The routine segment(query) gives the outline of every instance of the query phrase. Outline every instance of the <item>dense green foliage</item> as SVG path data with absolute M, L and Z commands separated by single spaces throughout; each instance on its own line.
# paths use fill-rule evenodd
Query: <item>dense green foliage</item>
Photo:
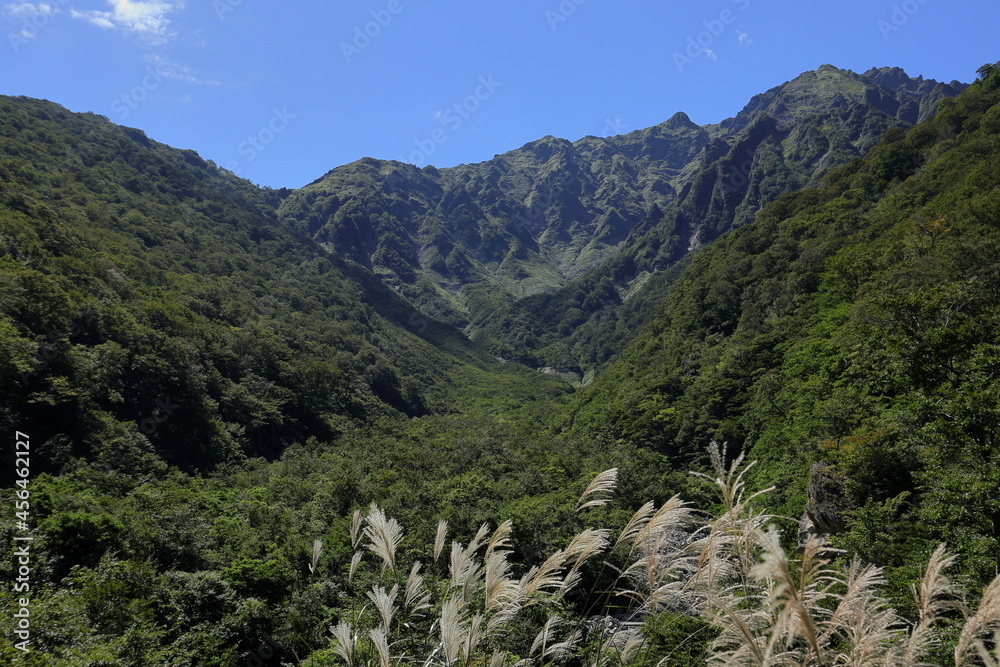
M 359 663 L 382 664 L 380 627 L 397 656 L 442 663 L 441 619 L 468 640 L 483 604 L 488 575 L 472 567 L 461 585 L 450 584 L 455 553 L 446 545 L 438 563 L 430 554 L 439 520 L 448 520 L 448 541 L 472 544 L 481 525 L 500 526 L 504 568 L 494 583 L 511 587 L 596 525 L 622 529 L 646 499 L 686 517 L 656 533 L 657 547 L 610 547 L 578 571 L 561 555 L 558 568 L 567 584 L 527 594 L 461 662 L 503 666 L 531 656 L 541 662 L 704 664 L 748 650 L 725 620 L 756 615 L 754 637 L 812 665 L 853 649 L 847 631 L 826 613 L 850 597 L 850 558 L 822 570 L 814 542 L 793 582 L 753 563 L 790 563 L 764 525 L 777 520 L 791 546 L 794 523 L 756 510 L 724 489 L 777 487 L 753 501 L 775 515 L 805 516 L 849 553 L 885 569 L 886 588 L 872 569 L 858 622 L 883 623 L 878 655 L 897 656 L 917 634 L 903 626 L 932 616 L 943 643 L 920 648 L 942 664 L 976 618 L 955 606 L 932 614 L 908 595 L 928 561 L 946 564 L 977 597 L 1000 568 L 1000 461 L 998 455 L 1000 339 L 1000 70 L 991 69 L 931 119 L 905 130 L 956 90 L 882 69 L 859 76 L 826 67 L 757 98 L 735 120 L 701 129 L 682 116 L 625 137 L 567 143 L 549 137 L 489 163 L 437 171 L 363 159 L 293 193 L 258 189 L 192 154 L 155 143 L 140 132 L 26 98 L 0 98 L 0 425 L 31 436 L 32 649 L 27 657 L 0 646 L 1 659 L 39 665 L 342 664 L 345 643 L 330 634 L 357 636 Z M 713 458 L 724 497 L 716 500 L 685 471 L 705 468 L 712 440 L 749 452 L 758 465 L 736 480 Z M 398 583 L 401 613 L 407 569 L 419 558 L 430 598 L 427 614 L 390 622 L 375 612 Z M 393 567 L 350 532 L 355 513 L 373 530 L 383 510 L 405 527 Z M 618 467 L 618 501 L 576 512 L 581 491 L 596 472 Z M 796 585 L 819 601 L 802 613 L 830 632 L 813 643 L 782 611 Z M 531 652 L 532 641 L 554 613 L 566 622 L 554 636 L 573 645 Z M 493 355 L 595 378 L 574 394 L 567 383 Z M 590 615 L 648 613 L 607 636 L 596 635 Z M 704 562 L 720 562 L 728 576 L 680 595 L 677 582 L 698 581 Z M 719 519 L 697 522 L 670 499 L 677 493 Z M 731 178 L 752 144 L 752 165 L 738 187 Z M 834 585 L 823 592 L 806 575 L 810 562 Z M 616 573 L 647 567 L 646 590 Z M 9 619 L 18 597 L 6 587 L 0 603 Z M 16 529 L 5 520 L 2 541 L 10 545 Z M 465 555 L 487 564 L 482 544 Z M 955 561 L 934 551 L 946 541 Z M 974 638 L 997 626 L 989 616 Z
M 850 526 L 842 542 L 875 563 L 911 568 L 914 553 L 928 552 L 941 540 L 961 551 L 964 571 L 981 582 L 1000 568 L 1000 450 L 997 443 L 998 329 L 1000 313 L 1000 197 L 999 78 L 994 72 L 954 101 L 945 101 L 936 118 L 907 132 L 892 131 L 865 159 L 830 173 L 823 187 L 782 197 L 762 211 L 753 224 L 731 233 L 695 255 L 681 277 L 672 286 L 647 330 L 619 361 L 573 400 L 572 421 L 581 429 L 611 428 L 611 436 L 659 450 L 677 461 L 688 460 L 714 438 L 748 450 L 761 464 L 755 473 L 762 484 L 777 484 L 779 509 L 797 516 L 805 504 L 809 463 L 826 463 Z
M 957 94 L 965 86 L 907 77 L 900 69 L 871 70 L 862 75 L 825 65 L 756 97 L 735 117 L 713 126 L 697 126 L 682 112 L 657 126 L 614 137 L 587 137 L 574 142 L 548 137 L 479 164 L 437 170 L 367 159 L 338 168 L 291 195 L 281 205 L 282 221 L 376 272 L 427 315 L 466 329 L 481 346 L 502 358 L 577 374 L 577 381 L 601 368 L 629 340 L 662 294 L 663 270 L 677 263 L 690 250 L 752 220 L 759 208 L 780 194 L 814 184 L 823 173 L 867 152 L 889 128 L 909 126 L 932 111 L 939 99 Z
M 495 393 L 526 401 L 559 394 L 561 389 L 513 366 L 501 366 L 450 328 L 428 320 L 369 273 L 282 227 L 274 214 L 283 192 L 260 190 L 202 161 L 194 154 L 154 144 L 138 131 L 115 127 L 101 117 L 71 114 L 47 102 L 4 98 L 0 120 L 0 283 L 0 424 L 8 431 L 27 423 L 50 471 L 80 455 L 141 474 L 155 473 L 158 458 L 191 471 L 249 456 L 277 457 L 286 445 L 313 437 L 326 441 L 356 425 L 402 414 L 413 416 L 450 409 L 456 386 L 466 399 L 483 402 Z

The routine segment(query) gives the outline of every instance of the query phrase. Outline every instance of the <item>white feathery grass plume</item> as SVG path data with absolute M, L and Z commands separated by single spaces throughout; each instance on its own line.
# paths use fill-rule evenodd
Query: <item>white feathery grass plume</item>
M 465 632 L 465 638 L 463 644 L 463 651 L 466 663 L 469 663 L 474 655 L 475 655 L 482 637 L 482 629 L 484 618 L 481 614 L 474 614 L 470 621 L 469 626 Z
M 510 578 L 510 565 L 507 558 L 509 552 L 502 550 L 496 550 L 488 553 L 486 557 L 484 569 L 485 599 L 484 607 L 487 612 L 503 609 L 512 606 L 516 606 L 519 601 L 520 591 L 517 581 Z
M 334 637 L 335 641 L 333 645 L 334 652 L 350 667 L 355 664 L 356 640 L 351 627 L 348 623 L 342 621 L 336 626 L 331 626 L 330 630 Z
M 576 559 L 572 567 L 577 570 L 589 559 L 603 552 L 610 543 L 609 539 L 610 531 L 606 529 L 595 529 L 587 528 L 575 536 L 565 550 L 565 556 L 566 562 Z
M 507 656 L 503 653 L 497 651 L 492 654 L 488 667 L 504 667 L 504 665 L 507 660 Z
M 529 657 L 539 653 L 544 654 L 550 639 L 555 640 L 555 631 L 565 622 L 558 615 L 551 615 L 546 621 L 542 628 L 537 634 L 533 641 L 529 651 Z
M 844 592 L 837 595 L 837 604 L 831 615 L 821 623 L 820 646 L 839 646 L 839 652 L 834 659 L 834 664 L 853 665 L 866 665 L 887 662 L 894 665 L 911 665 L 899 655 L 890 660 L 890 656 L 901 635 L 900 620 L 895 612 L 878 593 L 878 589 L 884 582 L 881 569 L 870 565 L 864 565 L 856 557 L 848 567 L 846 575 L 842 581 Z
M 422 566 L 420 561 L 415 561 L 412 566 L 406 582 L 404 602 L 409 609 L 411 615 L 416 614 L 425 609 L 430 608 L 430 595 L 426 590 L 424 586 L 424 578 L 419 573 Z
M 503 549 L 507 550 L 511 549 L 511 543 L 512 523 L 510 520 L 506 520 L 497 527 L 493 534 L 487 547 L 485 555 L 487 557 L 495 551 Z
M 611 468 L 600 473 L 594 477 L 581 496 L 576 507 L 576 511 L 579 512 L 587 508 L 601 506 L 611 501 L 611 498 L 606 496 L 614 492 L 617 484 L 618 472 L 618 468 Z M 597 497 L 587 500 L 591 496 L 604 496 L 606 497 Z
M 480 527 L 474 537 L 466 548 L 466 552 L 469 557 L 471 557 L 481 548 L 490 532 L 489 524 L 484 523 Z
M 360 542 L 360 532 L 362 521 L 362 514 L 360 510 L 355 510 L 353 514 L 350 529 L 351 544 L 353 549 L 357 549 Z
M 955 650 L 955 661 L 956 667 L 961 667 L 966 664 L 970 654 L 974 651 L 985 664 L 994 667 L 997 663 L 997 652 L 996 645 L 992 656 L 983 641 L 983 636 L 992 633 L 995 637 L 1000 634 L 1000 576 L 997 576 L 986 588 L 981 598 L 976 613 L 969 618 L 964 625 Z
M 460 598 L 450 597 L 442 605 L 440 621 L 439 625 L 443 648 L 447 664 L 454 665 L 460 656 L 465 637 L 462 626 L 462 619 L 464 612 L 465 604 Z
M 564 658 L 570 655 L 576 647 L 581 635 L 579 630 L 575 631 L 562 641 L 557 641 L 557 631 L 565 622 L 556 615 L 551 615 L 542 629 L 536 636 L 529 651 L 529 656 L 539 653 L 539 660 Z
M 792 646 L 796 638 L 802 637 L 808 644 L 814 660 L 822 665 L 823 648 L 820 644 L 818 623 L 825 610 L 819 603 L 831 596 L 830 589 L 836 582 L 826 564 L 819 556 L 823 548 L 823 541 L 815 538 L 809 539 L 801 559 L 798 578 L 792 572 L 793 567 L 780 543 L 780 537 L 774 528 L 758 535 L 763 551 L 762 561 L 754 567 L 751 574 L 760 580 L 765 580 L 772 584 L 766 605 L 777 617 L 771 629 L 771 646 L 780 644 L 786 649 Z
M 458 542 L 453 542 L 450 563 L 450 585 L 461 589 L 464 600 L 469 601 L 478 590 L 481 582 L 483 568 L 472 554 Z
M 597 530 L 589 528 L 582 531 L 573 538 L 564 552 L 565 563 L 575 560 L 560 584 L 556 599 L 561 599 L 577 585 L 581 578 L 580 569 L 588 560 L 604 551 L 610 544 L 609 537 L 610 531 L 606 529 Z
M 929 559 L 923 576 L 918 586 L 914 586 L 913 592 L 919 613 L 918 623 L 911 632 L 903 656 L 904 664 L 916 664 L 925 653 L 940 642 L 932 631 L 934 626 L 944 613 L 957 607 L 956 597 L 959 592 L 945 572 L 954 564 L 956 557 L 947 554 L 945 545 L 941 544 L 935 550 Z
M 352 584 L 358 567 L 360 563 L 363 556 L 363 552 L 357 551 L 353 554 L 349 569 L 348 583 Z
M 521 579 L 519 585 L 523 592 L 523 596 L 530 604 L 535 596 L 547 590 L 558 590 L 562 584 L 562 578 L 558 575 L 565 562 L 565 554 L 561 549 L 551 555 L 539 566 L 533 566 Z
M 382 561 L 382 571 L 388 570 L 394 572 L 396 568 L 395 556 L 397 548 L 402 539 L 402 527 L 395 519 L 387 518 L 383 510 L 373 503 L 365 520 L 364 535 L 368 540 L 367 548 L 378 556 Z
M 380 616 L 381 617 L 383 630 L 386 635 L 390 632 L 391 622 L 396 610 L 395 603 L 398 593 L 398 585 L 394 585 L 391 590 L 387 592 L 382 586 L 376 585 L 367 593 L 367 597 L 371 600 Z
M 745 455 L 743 452 L 733 460 L 727 470 L 725 462 L 727 448 L 724 442 L 721 446 L 713 440 L 708 449 L 715 477 L 698 472 L 690 473 L 715 485 L 719 490 L 728 513 L 732 513 L 740 507 L 745 505 L 757 497 L 773 491 L 774 487 L 755 492 L 748 497 L 744 499 L 743 494 L 745 483 L 743 478 L 750 469 L 755 465 L 756 461 L 750 462 L 746 466 L 742 466 Z
M 580 630 L 575 630 L 571 635 L 564 640 L 550 645 L 544 650 L 541 657 L 544 659 L 561 659 L 569 657 L 576 649 L 582 635 Z
M 380 667 L 390 667 L 390 655 L 386 632 L 381 628 L 369 629 L 369 636 L 374 646 L 379 657 L 379 663 Z
M 636 511 L 622 531 L 615 543 L 615 547 L 624 542 L 630 542 L 635 543 L 635 539 L 651 518 L 655 510 L 655 505 L 653 501 L 649 501 Z
M 442 519 L 438 523 L 434 545 L 433 558 L 435 564 L 437 563 L 442 552 L 446 541 L 447 530 L 448 524 L 446 520 Z
M 322 552 L 322 548 L 323 544 L 322 540 L 316 539 L 313 543 L 311 561 L 308 566 L 311 574 L 315 574 L 317 564 Z
M 634 631 L 628 631 L 623 633 L 625 642 L 616 647 L 617 657 L 617 664 L 622 665 L 627 665 L 634 664 L 639 652 L 647 645 L 647 639 L 643 633 Z

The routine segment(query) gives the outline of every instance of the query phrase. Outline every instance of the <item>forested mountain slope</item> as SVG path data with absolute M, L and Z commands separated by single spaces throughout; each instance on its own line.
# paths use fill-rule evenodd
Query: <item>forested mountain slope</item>
M 725 441 L 761 462 L 755 477 L 761 485 L 777 485 L 781 510 L 797 514 L 806 503 L 806 485 L 825 498 L 823 506 L 810 508 L 817 523 L 844 533 L 844 542 L 873 562 L 907 566 L 916 554 L 942 540 L 962 550 L 965 568 L 982 581 L 1000 564 L 1000 394 L 1000 336 L 1000 71 L 987 66 L 983 79 L 956 99 L 944 101 L 936 117 L 908 131 L 892 130 L 866 157 L 830 173 L 821 187 L 782 196 L 763 209 L 752 224 L 727 234 L 697 253 L 670 287 L 647 329 L 592 386 L 574 396 L 568 422 L 585 431 L 609 429 L 611 437 L 644 444 L 679 461 L 692 460 L 710 440 Z
M 560 393 L 560 387 L 524 369 L 502 364 L 475 348 L 458 332 L 421 315 L 376 277 L 283 227 L 274 214 L 284 192 L 259 189 L 206 163 L 193 152 L 172 149 L 147 139 L 140 131 L 115 126 L 100 116 L 70 113 L 51 103 L 23 98 L 1 98 L 0 113 L 0 421 L 7 430 L 30 424 L 50 470 L 79 455 L 140 470 L 162 459 L 191 470 L 255 455 L 275 457 L 289 444 L 311 438 L 328 440 L 357 424 L 399 415 L 416 415 L 451 409 L 456 386 L 464 397 L 519 396 L 522 400 Z
M 0 424 L 31 437 L 31 482 L 0 490 L 4 508 L 29 491 L 24 530 L 8 520 L 0 528 L 5 545 L 30 532 L 32 654 L 0 643 L 0 660 L 47 667 L 275 664 L 561 664 L 698 665 L 744 649 L 716 605 L 749 626 L 748 645 L 775 640 L 798 665 L 813 647 L 801 625 L 815 619 L 826 665 L 849 649 L 907 667 L 926 659 L 967 665 L 1000 623 L 1000 584 L 993 584 L 979 616 L 973 602 L 995 574 L 1000 557 L 999 386 L 1000 362 L 1000 69 L 992 67 L 931 119 L 905 130 L 958 89 L 880 69 L 860 76 L 825 66 L 757 99 L 735 121 L 699 128 L 683 116 L 623 137 L 565 142 L 550 137 L 484 164 L 435 171 L 364 159 L 296 192 L 261 190 L 198 158 L 96 117 L 27 98 L 0 99 Z M 876 590 L 880 574 L 840 558 L 827 569 L 816 544 L 795 560 L 795 519 L 803 512 L 840 547 L 886 568 L 885 600 Z M 931 613 L 909 594 L 937 542 L 947 541 L 968 600 L 942 607 L 950 582 L 938 576 L 929 587 Z M 491 356 L 511 349 L 533 365 L 555 359 L 580 371 L 611 361 L 590 386 L 572 394 L 564 382 Z M 942 638 L 897 661 L 925 620 Z M 0 594 L 6 618 L 25 606 L 9 585 Z M 728 454 L 703 454 L 712 440 L 728 442 Z M 737 463 L 741 448 L 759 463 L 748 472 Z M 882 632 L 850 632 L 845 618 Z M 524 220 L 490 228 L 519 210 Z M 710 472 L 704 486 L 687 469 Z
M 821 174 L 867 152 L 889 128 L 908 126 L 934 110 L 941 99 L 957 94 L 965 85 L 911 79 L 898 69 L 871 70 L 863 75 L 825 65 L 754 98 L 737 116 L 714 126 L 698 127 L 682 113 L 655 127 L 611 138 L 588 137 L 573 143 L 547 138 L 480 164 L 420 173 L 441 183 L 442 196 L 427 201 L 420 215 L 401 216 L 381 211 L 398 197 L 410 197 L 402 170 L 393 195 L 355 196 L 318 209 L 309 230 L 323 236 L 342 223 L 342 213 L 363 205 L 372 214 L 363 219 L 393 226 L 367 257 L 382 270 L 399 278 L 400 287 L 418 306 L 446 314 L 458 325 L 464 325 L 476 341 L 499 356 L 536 367 L 552 366 L 581 375 L 597 370 L 638 328 L 669 277 L 662 274 L 695 248 L 752 219 L 761 206 L 781 194 L 817 183 Z M 288 213 L 296 198 L 332 188 L 344 174 L 334 171 L 324 180 L 292 196 L 282 210 Z M 393 257 L 390 267 L 381 257 Z

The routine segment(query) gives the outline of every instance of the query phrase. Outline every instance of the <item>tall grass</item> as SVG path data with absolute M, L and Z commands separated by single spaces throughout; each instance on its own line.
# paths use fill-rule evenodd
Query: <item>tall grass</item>
M 961 589 L 947 574 L 955 559 L 942 546 L 933 553 L 913 594 L 919 617 L 909 624 L 887 603 L 881 569 L 856 560 L 830 559 L 834 551 L 814 537 L 795 555 L 785 552 L 773 518 L 753 504 L 765 492 L 747 493 L 743 478 L 751 466 L 740 455 L 727 465 L 724 448 L 710 448 L 713 474 L 699 476 L 717 488 L 723 509 L 719 516 L 705 518 L 676 496 L 659 507 L 645 503 L 616 535 L 609 529 L 585 529 L 543 561 L 517 576 L 508 558 L 512 550 L 510 521 L 493 529 L 484 524 L 468 544 L 453 542 L 445 564 L 447 522 L 440 522 L 430 554 L 431 572 L 414 560 L 405 579 L 396 557 L 404 529 L 374 504 L 365 516 L 355 513 L 350 540 L 356 551 L 350 567 L 349 587 L 360 567 L 368 573 L 367 604 L 331 628 L 331 648 L 305 660 L 306 667 L 379 665 L 526 667 L 569 664 L 594 667 L 692 665 L 918 667 L 941 645 L 943 619 L 964 619 L 954 650 L 954 665 L 1000 667 L 1000 577 L 993 581 L 973 608 L 966 606 Z M 581 585 L 588 566 L 613 566 L 618 573 L 612 596 L 622 599 L 626 613 L 581 619 L 568 594 Z M 597 475 L 577 502 L 578 512 L 610 502 L 618 476 L 615 469 Z M 705 631 L 698 639 L 691 632 L 670 646 L 655 637 L 665 619 L 697 619 Z M 705 646 L 700 656 L 681 651 L 685 643 Z

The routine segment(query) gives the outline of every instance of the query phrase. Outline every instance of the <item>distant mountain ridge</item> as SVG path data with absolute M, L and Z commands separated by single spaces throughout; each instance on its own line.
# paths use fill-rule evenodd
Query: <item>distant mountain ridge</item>
M 900 68 L 872 69 L 861 75 L 826 65 L 753 98 L 737 116 L 702 128 L 680 112 L 658 125 L 612 138 L 586 137 L 575 142 L 548 136 L 481 163 L 438 170 L 367 158 L 335 169 L 284 200 L 280 218 L 341 255 L 370 268 L 428 314 L 472 331 L 482 328 L 492 313 L 525 296 L 555 291 L 623 252 L 636 258 L 636 274 L 669 267 L 688 251 L 749 220 L 760 206 L 781 193 L 816 183 L 824 171 L 864 154 L 888 128 L 911 125 L 931 114 L 940 100 L 958 94 L 966 85 L 908 77 Z
M 932 114 L 940 100 L 957 95 L 967 85 L 912 78 L 899 68 L 871 69 L 862 75 L 825 65 L 754 97 L 737 115 L 714 125 L 698 126 L 680 111 L 656 126 L 608 138 L 586 137 L 574 142 L 549 136 L 481 163 L 441 169 L 368 159 L 339 167 L 288 197 L 280 208 L 280 218 L 336 252 L 373 270 L 427 315 L 459 326 L 498 356 L 537 366 L 553 365 L 582 372 L 607 354 L 607 341 L 575 345 L 577 352 L 566 353 L 566 336 L 586 332 L 599 312 L 614 309 L 642 286 L 697 247 L 751 220 L 760 207 L 780 194 L 816 184 L 826 171 L 865 154 L 892 127 L 907 127 Z M 572 294 L 602 292 L 588 308 Z

